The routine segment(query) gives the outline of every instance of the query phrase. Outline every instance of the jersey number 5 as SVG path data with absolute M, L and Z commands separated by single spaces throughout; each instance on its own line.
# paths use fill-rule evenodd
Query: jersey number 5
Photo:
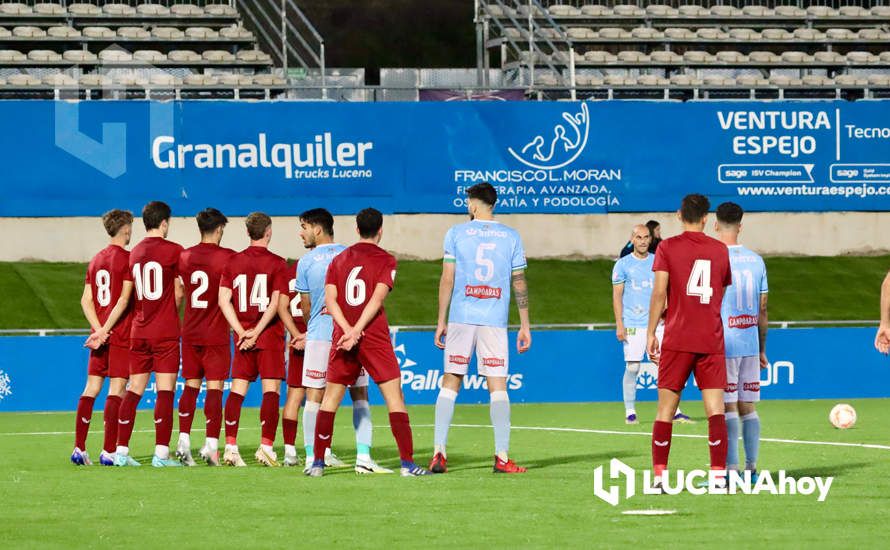
M 694 263 L 692 270 L 687 283 L 687 296 L 698 296 L 701 304 L 709 304 L 713 294 L 713 290 L 710 285 L 711 277 L 711 260 L 696 259 Z

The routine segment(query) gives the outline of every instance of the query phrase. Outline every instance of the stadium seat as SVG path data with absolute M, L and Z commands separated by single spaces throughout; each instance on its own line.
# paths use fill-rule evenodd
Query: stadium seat
M 185 36 L 189 38 L 196 39 L 215 39 L 219 37 L 219 33 L 215 30 L 207 27 L 190 27 L 185 30 Z
M 110 48 L 99 52 L 98 56 L 100 60 L 113 62 L 132 61 L 133 57 L 131 53 L 117 48 Z
M 239 61 L 250 62 L 271 62 L 271 56 L 262 51 L 258 50 L 241 50 L 235 55 Z
M 649 27 L 636 27 L 630 31 L 630 35 L 634 38 L 645 39 L 651 40 L 661 38 L 664 36 L 663 32 Z
M 597 36 L 596 32 L 593 29 L 585 27 L 569 27 L 566 32 L 569 38 L 582 40 L 583 39 L 588 39 L 593 38 Z
M 793 37 L 799 40 L 814 41 L 818 41 L 824 39 L 824 34 L 820 31 L 815 29 L 807 28 L 798 28 L 793 31 Z
M 8 85 L 13 86 L 40 86 L 42 83 L 40 79 L 30 74 L 20 74 L 9 75 L 6 79 Z
M 581 13 L 586 16 L 595 17 L 610 15 L 612 14 L 612 10 L 605 6 L 597 4 L 586 4 L 580 7 Z
M 183 38 L 185 34 L 182 30 L 174 27 L 154 27 L 151 32 L 153 37 L 166 40 L 178 40 Z
M 693 50 L 689 50 L 683 53 L 683 61 L 691 63 L 706 63 L 710 61 L 712 57 L 707 53 L 709 52 Z
M 34 49 L 36 50 L 30 50 L 27 55 L 28 59 L 32 61 L 45 62 L 61 61 L 62 57 L 61 54 L 51 50 Z
M 128 17 L 136 14 L 136 9 L 130 5 L 124 4 L 112 4 L 106 3 L 102 8 L 102 10 L 105 14 L 115 16 L 124 16 Z
M 232 73 L 226 73 L 217 75 L 218 80 L 221 85 L 234 86 L 251 86 L 253 83 L 253 79 L 248 75 L 243 75 Z
M 876 59 L 874 55 L 867 51 L 851 51 L 846 54 L 846 59 L 849 63 L 860 64 L 866 64 L 872 62 Z
M 838 15 L 846 17 L 867 17 L 871 14 L 868 9 L 858 6 L 847 5 L 845 6 L 840 6 L 837 11 Z
M 771 74 L 769 78 L 769 84 L 777 86 L 789 86 L 794 85 L 795 78 L 784 74 Z
M 870 11 L 870 14 L 877 17 L 890 17 L 890 5 L 880 5 L 878 6 L 873 6 Z
M 0 27 L 0 38 L 10 37 L 12 36 L 12 32 L 7 29 L 3 27 Z
M 714 56 L 714 61 L 724 63 L 742 63 L 747 61 L 747 56 L 737 51 L 718 51 Z
M 214 16 L 221 17 L 219 16 L 234 17 L 238 15 L 237 10 L 232 6 L 224 4 L 208 4 L 203 8 L 206 15 Z
M 812 59 L 806 52 L 789 50 L 781 53 L 780 58 L 782 62 L 787 63 L 802 64 L 806 63 Z
M 117 34 L 120 38 L 131 39 L 137 39 L 139 40 L 151 38 L 151 33 L 145 29 L 140 27 L 119 27 L 117 30 Z
M 757 63 L 771 64 L 776 62 L 779 58 L 773 52 L 767 51 L 751 51 L 748 56 L 750 62 Z
M 864 79 L 855 75 L 845 74 L 840 74 L 835 76 L 834 80 L 836 85 L 847 86 L 863 86 L 868 84 L 867 79 Z
M 555 28 L 542 28 L 537 33 L 538 36 L 551 39 L 556 39 L 561 38 L 561 34 L 559 30 Z
M 707 27 L 703 27 L 696 30 L 695 34 L 697 38 L 704 40 L 723 40 L 727 37 L 726 33 L 719 29 Z
M 735 84 L 735 79 L 731 77 L 726 76 L 717 74 L 707 74 L 702 77 L 702 81 L 703 85 L 708 86 L 715 86 L 719 87 L 734 86 Z
M 27 56 L 23 53 L 19 51 L 15 50 L 0 50 L 0 63 L 27 61 Z
M 95 5 L 87 3 L 73 3 L 68 5 L 67 12 L 74 16 L 95 16 L 100 15 L 101 11 L 99 7 Z
M 189 50 L 174 50 L 169 52 L 167 56 L 169 61 L 183 63 L 201 61 L 203 58 L 196 52 Z
M 159 4 L 145 3 L 146 4 L 141 4 L 136 7 L 136 12 L 142 15 L 157 16 L 166 16 L 170 15 L 170 9 L 165 6 Z
M 149 84 L 152 86 L 179 86 L 182 84 L 182 80 L 169 73 L 155 72 L 150 75 L 149 80 Z
M 554 74 L 545 73 L 539 75 L 536 77 L 537 83 L 542 86 L 558 86 L 560 82 L 558 78 Z
M 213 75 L 195 74 L 188 74 L 183 80 L 183 84 L 191 86 L 216 86 L 219 82 L 217 78 Z
M 584 60 L 589 63 L 607 63 L 613 61 L 616 59 L 614 55 L 608 52 L 599 50 L 592 50 L 584 53 Z
M 113 84 L 113 80 L 109 76 L 98 74 L 86 74 L 80 76 L 78 80 L 81 86 L 93 88 L 110 86 Z
M 850 40 L 855 39 L 855 34 L 850 29 L 842 28 L 830 28 L 825 31 L 825 35 L 827 39 L 832 40 Z
M 749 28 L 733 28 L 729 30 L 729 37 L 736 40 L 745 41 L 759 40 L 761 34 Z
M 844 56 L 838 52 L 830 51 L 821 51 L 813 53 L 813 58 L 815 62 L 828 63 L 833 63 L 844 62 L 845 60 Z
M 603 27 L 598 30 L 598 37 L 605 39 L 618 39 L 622 38 L 626 35 L 630 34 L 620 28 L 614 27 Z
M 170 11 L 173 15 L 183 17 L 199 17 L 204 15 L 204 10 L 199 6 L 192 4 L 174 4 L 170 7 Z
M 14 2 L 4 3 L 0 4 L 0 13 L 10 15 L 28 15 L 33 13 L 32 8 L 26 4 L 22 3 Z
M 676 27 L 669 27 L 664 30 L 664 37 L 673 40 L 687 40 L 691 39 L 695 37 L 695 33 L 690 30 L 686 28 Z
M 556 17 L 570 17 L 577 16 L 581 14 L 581 10 L 575 6 L 560 4 L 552 5 L 547 9 L 551 16 Z
M 758 5 L 747 5 L 742 7 L 742 14 L 747 16 L 756 17 L 769 17 L 774 14 L 772 10 L 764 6 Z
M 161 63 L 167 61 L 167 55 L 159 51 L 153 50 L 138 50 L 133 53 L 133 59 L 136 60 L 148 63 Z
M 117 34 L 112 29 L 105 27 L 85 27 L 82 31 L 84 37 L 91 38 L 100 38 L 105 39 L 112 38 L 116 38 Z
M 604 76 L 604 84 L 608 86 L 623 86 L 627 83 L 628 79 L 625 75 L 613 74 L 609 74 Z
M 662 84 L 661 79 L 657 75 L 651 74 L 644 74 L 642 75 L 638 75 L 635 80 L 636 85 L 645 86 L 657 86 Z
M 818 5 L 811 5 L 806 10 L 808 15 L 812 17 L 827 18 L 837 14 L 832 8 L 828 6 Z
M 856 35 L 858 39 L 863 40 L 881 40 L 884 33 L 880 29 L 876 28 L 865 28 L 859 30 Z
M 715 5 L 710 8 L 710 14 L 717 17 L 736 17 L 742 14 L 741 10 L 735 7 L 726 5 Z
M 236 25 L 231 25 L 233 26 L 223 28 L 219 30 L 219 35 L 225 38 L 234 39 L 253 39 L 254 37 L 252 32 L 242 26 Z
M 636 5 L 630 4 L 617 4 L 613 6 L 612 11 L 614 15 L 621 16 L 635 16 L 637 17 L 642 16 L 646 13 L 644 10 Z
M 136 73 L 128 72 L 121 72 L 114 75 L 113 80 L 115 84 L 128 87 L 144 87 L 148 85 L 148 79 Z
M 254 84 L 261 86 L 281 86 L 286 85 L 286 81 L 281 77 L 271 74 L 262 74 L 258 75 L 254 75 L 253 80 Z
M 669 5 L 661 4 L 648 4 L 645 10 L 648 15 L 653 16 L 676 16 L 678 13 L 676 9 Z
M 212 62 L 228 62 L 235 61 L 236 59 L 235 55 L 230 52 L 223 50 L 208 50 L 201 53 L 204 60 Z
M 61 5 L 56 3 L 43 2 L 34 4 L 33 9 L 34 13 L 42 15 L 64 15 L 67 13 L 65 8 Z
M 793 35 L 788 31 L 784 29 L 776 28 L 768 28 L 761 31 L 761 36 L 763 40 L 773 41 L 776 40 L 789 40 L 793 38 Z
M 737 76 L 735 80 L 737 85 L 740 86 L 752 87 L 757 86 L 763 86 L 768 84 L 768 81 L 757 75 L 751 74 L 743 74 Z
M 47 35 L 46 31 L 38 27 L 28 26 L 18 26 L 14 27 L 12 32 L 13 36 L 23 38 L 43 38 Z
M 797 6 L 783 5 L 779 5 L 774 8 L 774 15 L 781 17 L 793 17 L 797 18 L 806 16 L 806 10 L 803 9 Z
M 658 51 L 653 51 L 650 55 L 650 62 L 657 63 L 664 63 L 673 64 L 678 63 L 682 61 L 682 57 L 678 54 L 672 51 L 656 50 Z
M 824 75 L 819 75 L 809 74 L 811 75 L 806 75 L 801 78 L 802 85 L 810 86 L 824 86 L 832 84 L 832 80 Z
M 678 13 L 683 16 L 690 17 L 701 17 L 705 16 L 709 13 L 707 9 L 701 6 L 692 4 L 683 4 L 678 7 Z
M 56 27 L 51 27 L 47 29 L 47 35 L 51 37 L 62 38 L 76 38 L 82 36 L 82 34 L 80 30 L 71 27 L 63 26 Z
M 884 63 L 890 63 L 890 51 L 879 52 L 881 53 L 878 56 L 879 60 Z
M 648 56 L 647 56 L 641 52 L 635 51 L 621 51 L 616 54 L 617 60 L 621 62 L 630 63 L 638 63 L 644 60 L 648 61 Z
M 675 74 L 671 75 L 669 80 L 671 85 L 680 86 L 696 86 L 701 85 L 701 80 L 697 79 L 690 75 L 686 74 Z
M 42 83 L 49 86 L 58 87 L 77 86 L 78 80 L 73 77 L 63 73 L 54 73 L 46 75 L 42 79 Z
M 890 75 L 886 74 L 872 74 L 867 77 L 868 83 L 871 86 L 878 86 L 885 87 L 890 86 Z
M 98 61 L 98 57 L 95 53 L 85 50 L 69 50 L 62 53 L 62 57 L 64 60 L 78 63 L 90 63 Z

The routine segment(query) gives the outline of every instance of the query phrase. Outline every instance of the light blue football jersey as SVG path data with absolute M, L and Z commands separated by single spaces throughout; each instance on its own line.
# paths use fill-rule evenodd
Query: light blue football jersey
M 494 327 L 506 327 L 511 293 L 511 276 L 513 271 L 526 269 L 527 264 L 521 238 L 516 230 L 494 221 L 475 220 L 454 226 L 447 233 L 444 242 L 444 262 L 455 262 L 455 278 L 449 313 L 449 322 Z
M 310 317 L 307 326 L 307 340 L 318 341 L 330 341 L 332 337 L 333 325 L 332 317 L 326 312 L 325 303 L 325 281 L 328 267 L 334 258 L 347 247 L 339 244 L 333 243 L 318 246 L 300 258 L 297 268 L 296 279 L 296 291 L 302 294 L 309 294 L 311 305 Z
M 722 303 L 721 313 L 723 321 L 726 357 L 739 357 L 756 356 L 760 354 L 758 327 L 757 329 L 760 310 L 760 295 L 769 292 L 765 264 L 761 256 L 741 245 L 728 246 L 733 283 L 726 290 Z
M 612 276 L 612 285 L 624 284 L 622 299 L 622 320 L 625 328 L 647 328 L 648 322 L 650 300 L 654 284 L 654 273 L 652 269 L 656 255 L 649 253 L 646 258 L 640 259 L 633 254 L 629 254 L 618 260 L 614 266 Z

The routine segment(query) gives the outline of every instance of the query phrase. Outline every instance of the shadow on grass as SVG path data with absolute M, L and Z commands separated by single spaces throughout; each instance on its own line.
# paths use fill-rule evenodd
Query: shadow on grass
M 859 462 L 855 463 L 851 463 L 837 464 L 829 466 L 807 467 L 794 470 L 786 470 L 786 476 L 790 476 L 795 478 L 806 477 L 823 477 L 838 476 L 844 474 L 870 466 L 874 466 L 874 463 L 864 462 Z

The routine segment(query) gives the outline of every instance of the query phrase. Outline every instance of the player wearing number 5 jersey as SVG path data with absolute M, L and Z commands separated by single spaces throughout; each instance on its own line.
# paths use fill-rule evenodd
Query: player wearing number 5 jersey
M 229 376 L 231 357 L 231 343 L 230 328 L 218 305 L 219 284 L 223 268 L 235 251 L 219 246 L 228 219 L 218 209 L 208 208 L 197 214 L 196 219 L 201 237 L 200 243 L 182 252 L 179 261 L 179 276 L 184 288 L 185 302 L 182 335 L 182 376 L 186 381 L 178 406 L 180 433 L 175 455 L 187 466 L 196 465 L 191 453 L 190 433 L 196 408 L 196 403 L 203 379 L 207 380 L 207 391 L 205 400 L 206 440 L 199 454 L 209 465 L 218 466 L 218 441 L 222 420 L 222 395 L 224 382 Z
M 109 388 L 104 411 L 104 443 L 99 462 L 107 467 L 113 464 L 117 433 L 118 412 L 129 375 L 129 349 L 130 313 L 130 307 L 112 328 L 110 336 L 106 334 L 107 340 L 90 351 L 87 383 L 77 405 L 75 437 L 75 447 L 71 456 L 72 463 L 79 465 L 90 465 L 91 461 L 86 450 L 86 440 L 90 425 L 94 403 L 106 377 L 110 377 Z M 81 303 L 82 309 L 93 333 L 100 332 L 119 299 L 129 271 L 129 253 L 125 248 L 130 242 L 133 216 L 129 211 L 111 210 L 103 215 L 102 222 L 110 238 L 109 244 L 92 259 L 87 270 Z
M 231 257 L 222 274 L 219 291 L 219 305 L 229 324 L 238 337 L 232 368 L 232 387 L 225 406 L 226 441 L 224 463 L 234 466 L 245 466 L 236 443 L 243 399 L 251 383 L 260 377 L 263 393 L 260 415 L 261 425 L 261 444 L 255 455 L 258 462 L 268 466 L 278 466 L 277 456 L 273 449 L 279 418 L 279 396 L 281 381 L 286 378 L 284 328 L 281 318 L 280 297 L 287 294 L 289 275 L 285 260 L 267 249 L 273 233 L 271 217 L 263 213 L 253 212 L 245 220 L 250 243 L 249 247 Z
M 658 409 L 652 437 L 652 454 L 656 485 L 660 486 L 663 473 L 667 466 L 672 432 L 672 422 L 689 375 L 693 372 L 700 388 L 709 425 L 709 440 L 711 469 L 726 470 L 727 431 L 724 416 L 723 392 L 726 386 L 726 374 L 721 304 L 725 288 L 732 283 L 728 253 L 725 245 L 703 233 L 710 204 L 707 198 L 697 193 L 684 197 L 678 215 L 685 232 L 660 243 L 654 260 L 655 282 L 651 299 L 647 335 L 649 357 L 658 362 Z M 663 341 L 659 346 L 656 330 L 666 302 L 667 307 Z
M 326 450 L 330 444 L 333 433 L 334 417 L 348 386 L 354 385 L 364 370 L 378 385 L 389 411 L 390 426 L 399 450 L 402 476 L 422 476 L 430 473 L 414 463 L 412 433 L 401 387 L 400 369 L 393 347 L 383 303 L 393 286 L 396 273 L 396 259 L 378 246 L 382 235 L 383 218 L 379 211 L 369 208 L 360 212 L 356 218 L 360 241 L 339 254 L 331 262 L 327 270 L 325 285 L 325 305 L 334 322 L 330 355 L 326 378 L 327 386 L 317 418 L 314 448 L 314 461 L 307 473 L 313 477 L 323 476 Z
M 528 291 L 525 278 L 526 260 L 521 238 L 516 231 L 494 220 L 493 210 L 498 198 L 494 187 L 487 183 L 480 183 L 467 189 L 471 221 L 452 227 L 445 236 L 443 269 L 439 290 L 438 324 L 434 343 L 444 351 L 444 374 L 435 409 L 435 449 L 430 468 L 434 473 L 446 473 L 446 442 L 458 392 L 475 350 L 479 375 L 486 376 L 490 399 L 490 415 L 494 431 L 495 445 L 494 472 L 499 473 L 524 473 L 525 469 L 515 464 L 508 456 L 510 433 L 510 407 L 507 389 L 509 360 L 507 326 L 511 287 L 515 293 L 520 319 L 517 347 L 519 354 L 527 351 L 531 344 L 528 309 Z

